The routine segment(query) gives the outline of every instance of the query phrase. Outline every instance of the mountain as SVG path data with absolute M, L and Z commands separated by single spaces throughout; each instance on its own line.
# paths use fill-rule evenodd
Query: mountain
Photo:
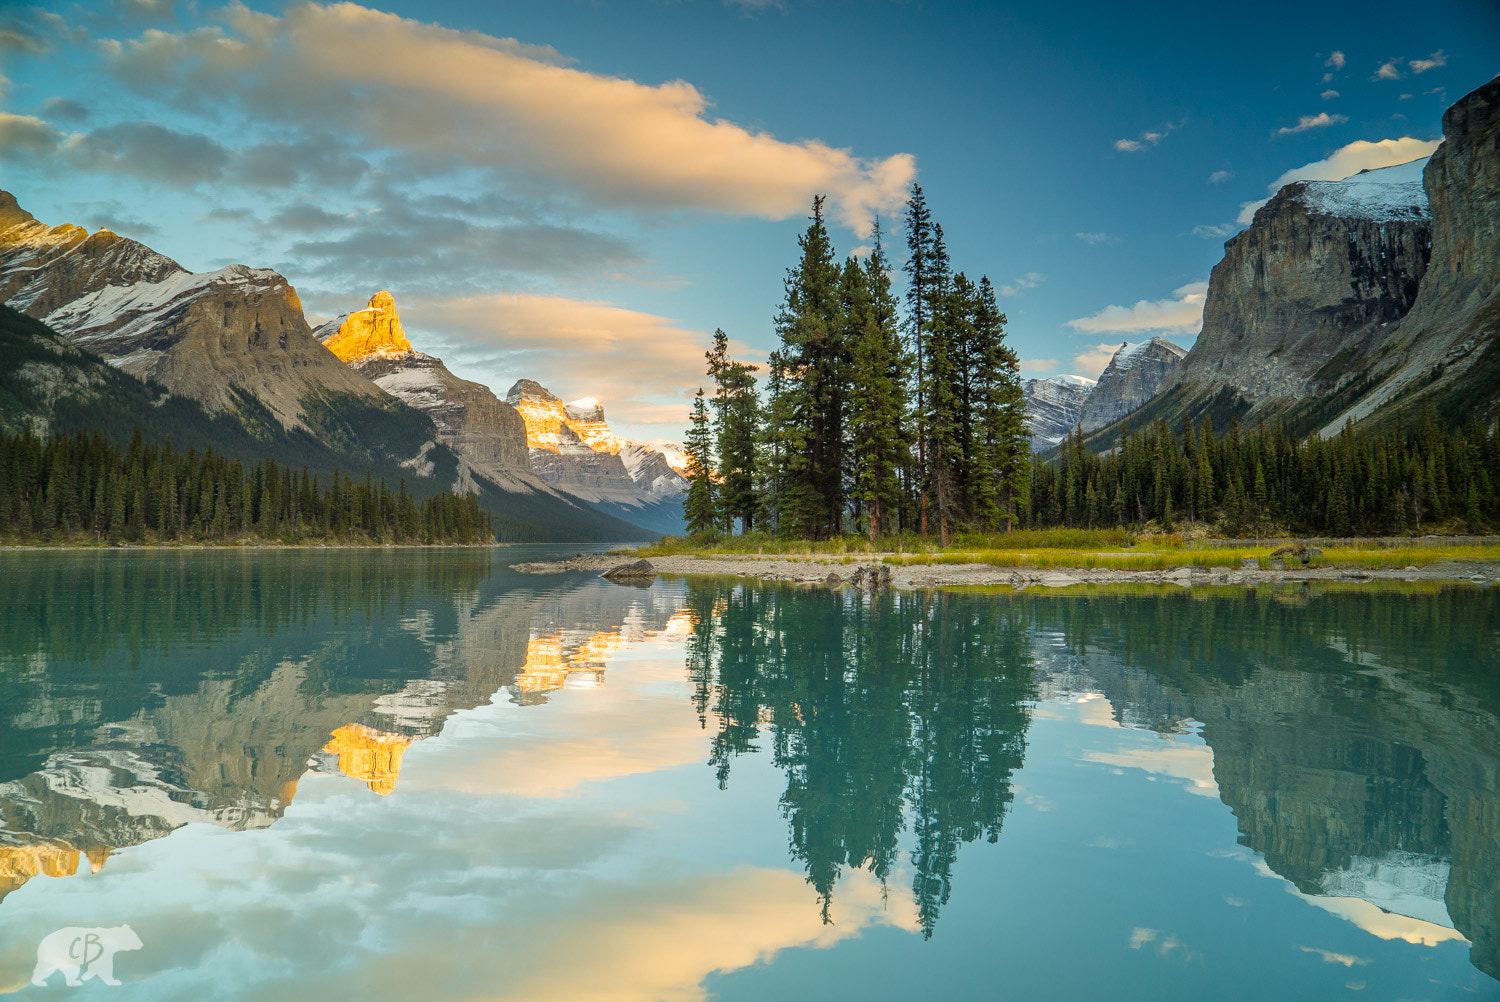
M 548 484 L 629 521 L 671 534 L 683 531 L 681 499 L 687 484 L 664 451 L 622 440 L 608 428 L 601 403 L 590 397 L 568 404 L 534 380 L 518 380 L 507 393 L 506 402 L 515 407 L 524 421 L 532 468 Z
M 239 265 L 197 275 L 136 241 L 71 225 L 47 227 L 21 208 L 9 192 L 0 192 L 0 333 L 0 347 L 19 363 L 0 374 L 0 428 L 50 433 L 97 429 L 123 440 L 138 426 L 144 435 L 251 461 L 271 457 L 291 467 L 304 466 L 325 478 L 336 469 L 356 473 L 366 470 L 394 485 L 401 478 L 418 498 L 455 489 L 477 489 L 502 539 L 577 541 L 644 539 L 657 534 L 558 495 L 535 478 L 516 483 L 499 474 L 506 461 L 525 467 L 524 437 L 513 423 L 510 451 L 464 441 L 469 457 L 461 461 L 444 439 L 460 440 L 335 356 L 312 335 L 293 287 L 276 272 Z M 475 477 L 476 457 L 488 458 L 494 479 Z M 477 384 L 463 384 L 477 394 L 493 396 Z M 482 412 L 485 401 L 476 398 L 469 409 Z
M 1187 354 L 1186 350 L 1161 337 L 1153 337 L 1148 341 L 1135 344 L 1123 343 L 1113 356 L 1081 408 L 1079 420 L 1085 433 L 1100 428 L 1130 413 L 1155 395 L 1163 382 Z
M 431 435 L 426 423 L 319 347 L 303 317 L 300 299 L 286 279 L 273 271 L 237 265 L 197 275 L 145 246 L 102 229 L 92 235 L 77 225 L 45 226 L 20 207 L 12 194 L 0 191 L 0 299 L 124 371 L 200 402 L 209 413 L 238 413 L 246 422 L 288 429 L 306 429 L 323 440 L 371 460 L 409 461 Z M 400 434 L 389 434 L 391 424 L 401 426 Z
M 1211 271 L 1202 331 L 1193 347 L 1149 402 L 1092 436 L 1094 448 L 1108 448 L 1122 433 L 1163 418 L 1173 425 L 1210 416 L 1219 428 L 1232 419 L 1282 421 L 1293 434 L 1335 434 L 1348 421 L 1409 422 L 1429 405 L 1449 424 L 1500 415 L 1500 81 L 1497 77 L 1459 100 L 1443 115 L 1443 142 L 1429 159 L 1357 174 L 1341 181 L 1292 181 L 1256 212 L 1251 225 L 1226 243 L 1224 259 Z
M 514 408 L 499 400 L 487 386 L 455 376 L 440 359 L 416 351 L 407 338 L 390 291 L 376 292 L 365 309 L 354 311 L 321 326 L 313 333 L 335 356 L 399 400 L 428 416 L 437 428 L 440 440 L 454 450 L 459 459 L 459 490 L 471 489 L 476 475 L 509 492 L 555 494 L 532 471 L 528 457 L 525 425 Z
M 1042 379 L 1031 379 L 1024 381 L 1023 386 L 1027 429 L 1031 434 L 1033 449 L 1040 450 L 1060 443 L 1078 424 L 1083 405 L 1096 384 L 1095 380 L 1075 375 L 1060 375 Z

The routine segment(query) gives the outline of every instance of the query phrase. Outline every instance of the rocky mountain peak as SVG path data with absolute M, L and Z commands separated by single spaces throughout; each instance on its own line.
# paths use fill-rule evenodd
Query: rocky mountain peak
M 367 308 L 349 313 L 335 321 L 320 327 L 316 333 L 325 346 L 344 362 L 354 363 L 370 357 L 396 357 L 412 354 L 413 348 L 406 336 L 391 293 L 387 291 L 380 291 L 370 298 Z
M 554 402 L 561 404 L 561 400 L 540 384 L 533 380 L 527 379 L 520 379 L 513 384 L 505 398 L 506 402 L 516 407 L 521 400 L 550 404 Z
M 1085 432 L 1100 428 L 1138 408 L 1155 394 L 1167 377 L 1187 355 L 1187 351 L 1162 337 L 1154 337 L 1146 341 L 1133 344 L 1122 343 L 1080 409 L 1079 422 Z

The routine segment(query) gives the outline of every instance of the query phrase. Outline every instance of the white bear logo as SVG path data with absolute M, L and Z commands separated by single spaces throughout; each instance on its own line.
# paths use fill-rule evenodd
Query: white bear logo
M 108 985 L 116 986 L 122 983 L 113 977 L 113 963 L 116 952 L 141 949 L 143 943 L 128 924 L 115 927 L 69 927 L 57 930 L 43 939 L 37 949 L 37 961 L 31 980 L 34 985 L 45 986 L 52 973 L 63 971 L 67 985 L 78 986 L 90 978 L 97 978 Z

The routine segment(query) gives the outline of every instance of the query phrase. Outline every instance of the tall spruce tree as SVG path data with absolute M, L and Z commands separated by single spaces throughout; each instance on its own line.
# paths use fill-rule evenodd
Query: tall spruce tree
M 759 500 L 755 482 L 757 437 L 760 418 L 760 405 L 753 376 L 759 367 L 728 358 L 728 337 L 722 329 L 715 329 L 713 349 L 706 353 L 708 373 L 715 382 L 714 421 L 718 462 L 719 511 L 726 530 L 731 532 L 733 520 L 739 519 L 744 533 L 752 529 L 758 512 Z
M 718 524 L 719 515 L 714 478 L 713 432 L 703 389 L 699 388 L 694 400 L 689 429 L 685 438 L 686 474 L 689 486 L 684 503 L 684 516 L 688 533 L 696 535 L 713 533 Z
M 801 447 L 788 450 L 779 516 L 782 532 L 818 539 L 827 538 L 842 531 L 847 444 L 845 432 L 849 362 L 841 317 L 840 275 L 823 217 L 823 196 L 813 199 L 811 223 L 799 240 L 802 256 L 797 266 L 787 271 L 784 300 L 774 322 L 781 341 L 787 434 L 802 441 Z
M 850 429 L 853 464 L 852 497 L 861 510 L 866 531 L 871 540 L 892 530 L 902 497 L 901 471 L 910 464 L 913 437 L 908 422 L 909 402 L 907 392 L 912 360 L 901 342 L 896 308 L 877 218 L 875 225 L 873 250 L 861 265 L 850 259 L 844 269 L 844 303 L 848 326 L 852 377 L 850 401 Z

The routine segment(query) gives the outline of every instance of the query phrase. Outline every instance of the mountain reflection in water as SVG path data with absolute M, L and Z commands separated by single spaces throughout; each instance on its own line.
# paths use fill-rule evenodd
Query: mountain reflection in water
M 276 551 L 211 553 L 7 555 L 0 574 L 11 612 L 0 621 L 0 938 L 16 933 L 5 921 L 54 922 L 46 887 L 110 887 L 111 857 L 198 821 L 246 835 L 303 817 L 288 810 L 309 782 L 319 783 L 307 817 L 333 809 L 320 843 L 394 840 L 385 862 L 397 870 L 417 843 L 482 887 L 513 869 L 525 892 L 496 890 L 481 909 L 491 927 L 531 922 L 523 901 L 556 893 L 555 873 L 589 874 L 610 857 L 651 891 L 611 891 L 588 906 L 597 942 L 596 966 L 563 972 L 523 966 L 501 998 L 702 998 L 711 973 L 755 970 L 793 945 L 829 950 L 878 930 L 964 937 L 973 918 L 946 914 L 976 864 L 966 845 L 1005 857 L 1016 812 L 1062 800 L 1087 807 L 1077 769 L 1161 778 L 1231 810 L 1242 851 L 1308 905 L 1379 939 L 1414 944 L 1467 941 L 1472 965 L 1500 978 L 1500 592 L 1443 587 L 866 594 L 705 578 L 629 589 L 580 576 L 526 578 L 504 569 L 528 551 Z M 707 871 L 682 884 L 647 858 L 621 863 L 649 830 L 663 860 L 698 854 Z M 1127 922 L 1121 948 L 1163 957 L 1190 955 L 1173 933 Z M 528 835 L 489 863 L 474 804 Z M 394 807 L 355 823 L 329 776 Z M 48 928 L 0 949 L 0 992 Z M 544 927 L 582 928 L 552 896 L 532 903 Z M 1318 945 L 1300 945 L 1316 962 L 1353 969 L 1370 961 Z M 103 911 L 130 921 L 150 947 L 153 920 L 116 901 Z M 419 973 L 424 932 L 405 925 L 405 971 Z M 1148 744 L 1081 742 L 1083 732 L 1140 733 Z M 772 819 L 786 833 L 782 848 L 751 834 Z M 597 829 L 591 848 L 565 849 L 566 832 Z M 526 862 L 551 840 L 572 861 Z M 802 871 L 804 905 L 776 857 Z M 440 934 L 452 949 L 473 945 L 465 928 Z M 1130 812 L 1115 792 L 1092 812 Z

